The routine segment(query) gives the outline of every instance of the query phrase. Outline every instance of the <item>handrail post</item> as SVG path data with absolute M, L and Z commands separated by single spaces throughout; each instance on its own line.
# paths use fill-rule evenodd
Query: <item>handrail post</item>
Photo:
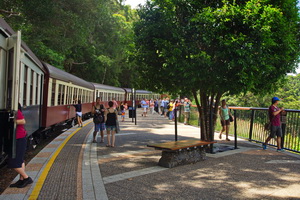
M 255 110 L 252 110 L 251 115 L 250 127 L 249 134 L 249 141 L 252 141 L 252 137 L 253 127 L 254 122 Z
M 174 111 L 175 113 L 174 114 L 175 120 L 174 118 L 175 122 L 175 141 L 178 141 L 178 137 L 177 126 L 177 107 L 175 107 Z
M 235 139 L 234 144 L 235 142 L 235 147 L 233 148 L 238 149 L 237 144 L 237 120 L 236 116 L 237 118 L 236 110 L 234 110 L 234 135 Z

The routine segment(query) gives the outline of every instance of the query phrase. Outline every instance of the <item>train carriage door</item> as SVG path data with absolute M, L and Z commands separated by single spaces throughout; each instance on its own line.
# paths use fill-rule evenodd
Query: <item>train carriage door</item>
M 9 118 L 8 113 L 6 109 L 6 95 L 7 76 L 6 78 L 7 70 L 7 51 L 6 38 L 2 35 L 0 34 L 0 84 L 0 164 L 5 160 L 6 154 L 4 154 L 3 147 L 4 149 L 3 144 L 5 144 L 5 139 L 4 137 L 8 135 L 8 120 Z
M 5 116 L 7 117 L 5 121 L 8 122 L 5 130 L 1 130 L 1 134 L 3 134 L 3 138 L 4 150 L 7 153 L 12 153 L 12 156 L 15 157 L 15 144 L 16 140 L 15 131 L 16 126 L 15 121 L 16 114 L 18 109 L 19 93 L 19 89 L 20 85 L 19 81 L 20 77 L 20 69 L 21 47 L 21 34 L 19 30 L 17 33 L 8 38 L 7 43 L 7 49 L 8 55 L 7 53 L 6 76 L 6 87 L 4 95 L 5 95 L 5 109 L 8 114 Z

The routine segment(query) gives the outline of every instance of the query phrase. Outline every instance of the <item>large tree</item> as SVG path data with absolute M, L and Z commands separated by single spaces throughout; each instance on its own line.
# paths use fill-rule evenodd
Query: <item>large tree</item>
M 152 90 L 160 90 L 172 92 L 192 92 L 197 104 L 200 115 L 201 129 L 201 139 L 208 140 L 212 139 L 220 99 L 225 92 L 232 94 L 249 91 L 256 93 L 262 93 L 270 91 L 288 72 L 294 71 L 299 57 L 299 18 L 295 0 L 245 0 L 241 1 L 229 0 L 157 0 L 148 1 L 146 5 L 140 8 L 139 12 L 140 20 L 135 26 L 135 30 L 137 39 L 138 57 L 141 64 L 140 73 L 143 80 L 144 86 Z

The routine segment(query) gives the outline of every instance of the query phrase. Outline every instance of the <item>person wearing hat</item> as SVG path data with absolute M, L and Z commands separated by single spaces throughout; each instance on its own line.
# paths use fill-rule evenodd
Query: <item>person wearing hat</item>
M 280 117 L 280 113 L 285 110 L 283 109 L 285 108 L 278 108 L 277 106 L 280 100 L 278 97 L 273 97 L 272 100 L 272 105 L 270 106 L 268 111 L 269 115 L 270 125 L 271 123 L 270 130 L 270 134 L 266 140 L 262 145 L 263 149 L 265 150 L 267 147 L 267 143 L 273 138 L 274 138 L 277 136 L 276 142 L 277 140 L 277 151 L 280 152 L 284 150 L 281 147 L 281 141 L 282 133 Z

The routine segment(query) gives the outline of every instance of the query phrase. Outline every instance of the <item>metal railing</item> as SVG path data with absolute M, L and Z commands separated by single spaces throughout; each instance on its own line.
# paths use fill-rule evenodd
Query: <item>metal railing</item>
M 269 135 L 269 131 L 266 131 L 264 127 L 268 120 L 268 108 L 261 108 L 239 107 L 230 107 L 232 114 L 234 113 L 236 120 L 236 131 L 237 136 L 247 139 L 250 141 L 256 142 L 263 143 Z M 282 124 L 283 132 L 282 145 L 284 149 L 295 152 L 300 153 L 300 110 L 293 110 L 287 109 L 286 121 L 286 124 Z M 190 124 L 192 125 L 199 126 L 199 115 L 196 107 L 192 107 L 191 110 Z M 179 121 L 183 122 L 184 118 L 183 107 L 181 106 L 180 110 Z M 216 124 L 216 130 L 221 130 L 219 117 Z M 276 146 L 276 142 L 273 138 L 269 143 L 269 145 Z M 234 136 L 234 127 L 232 126 L 229 133 Z

